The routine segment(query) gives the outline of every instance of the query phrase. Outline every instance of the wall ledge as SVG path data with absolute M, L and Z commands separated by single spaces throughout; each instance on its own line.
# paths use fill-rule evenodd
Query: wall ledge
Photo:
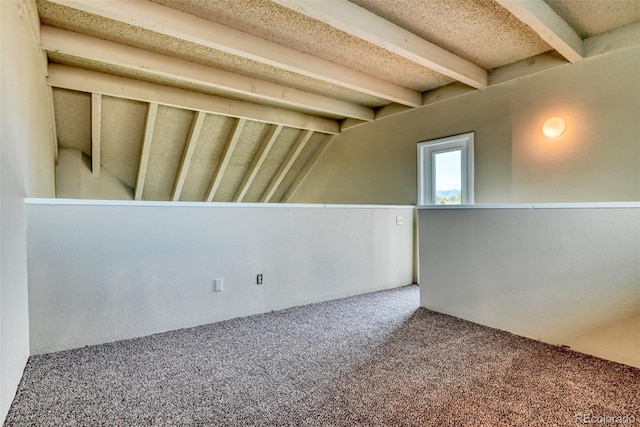
M 84 199 L 48 198 L 25 198 L 25 205 L 40 205 L 63 206 L 67 205 L 76 206 L 122 206 L 145 207 L 187 207 L 210 208 L 304 208 L 327 209 L 405 209 L 432 210 L 457 210 L 480 209 L 605 209 L 640 208 L 640 201 L 608 202 L 584 202 L 562 203 L 509 203 L 454 205 L 387 205 L 365 204 L 315 204 L 293 203 L 246 203 L 224 202 L 189 202 L 155 201 L 111 200 Z
M 415 209 L 415 205 L 375 205 L 353 204 L 313 204 L 291 203 L 245 203 L 223 202 L 193 202 L 147 201 L 116 200 L 75 199 L 54 198 L 25 198 L 25 204 L 30 205 L 71 206 L 121 206 L 144 207 L 186 207 L 209 208 L 307 208 L 334 209 Z
M 633 208 L 640 208 L 640 202 L 630 201 L 626 202 L 588 202 L 566 203 L 537 203 L 529 204 L 525 203 L 503 204 L 481 204 L 459 205 L 421 205 L 417 206 L 417 210 L 457 210 L 480 209 L 610 209 Z

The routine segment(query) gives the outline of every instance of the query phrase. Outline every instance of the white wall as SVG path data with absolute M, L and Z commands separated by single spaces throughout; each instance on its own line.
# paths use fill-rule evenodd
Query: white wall
M 51 197 L 55 194 L 53 172 L 54 162 L 43 58 L 37 48 L 34 35 L 29 23 L 34 21 L 26 2 L 2 0 L 0 5 L 0 238 L 0 424 L 4 420 L 14 396 L 29 354 L 29 332 L 27 286 L 27 257 L 26 224 L 24 197 L 28 195 L 35 197 Z
M 30 200 L 27 207 L 28 229 L 31 353 L 36 354 L 134 337 L 304 304 L 406 285 L 413 282 L 413 207 L 365 207 L 266 205 L 167 204 L 146 202 L 116 202 L 112 205 L 95 206 L 77 201 Z M 213 278 L 224 278 L 223 293 L 213 293 Z M 255 280 L 258 273 L 264 274 L 264 285 L 256 286 Z M 404 216 L 404 225 L 396 225 L 396 215 Z
M 489 209 L 480 207 L 467 209 L 419 209 L 419 225 L 421 306 L 555 345 L 568 345 L 574 350 L 640 368 L 640 202 L 625 208 L 570 208 L 566 209 L 536 208 Z

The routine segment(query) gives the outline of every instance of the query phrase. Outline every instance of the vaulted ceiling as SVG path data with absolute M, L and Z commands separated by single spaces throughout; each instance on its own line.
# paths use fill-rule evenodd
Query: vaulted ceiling
M 48 55 L 48 74 L 59 149 L 76 149 L 88 156 L 95 178 L 104 169 L 131 189 L 131 198 L 146 200 L 276 202 L 289 200 L 334 136 L 347 129 L 437 102 L 444 97 L 463 95 L 552 67 L 573 63 L 640 40 L 640 0 L 159 0 L 151 1 L 37 0 L 41 45 Z

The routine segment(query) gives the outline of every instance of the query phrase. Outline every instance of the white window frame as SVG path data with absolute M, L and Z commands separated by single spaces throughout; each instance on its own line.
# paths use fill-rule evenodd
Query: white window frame
M 417 145 L 418 153 L 418 198 L 417 196 L 418 205 L 437 205 L 435 190 L 435 180 L 433 163 L 436 154 L 457 150 L 461 150 L 461 188 L 461 204 L 474 204 L 474 132 L 463 134 L 421 142 Z

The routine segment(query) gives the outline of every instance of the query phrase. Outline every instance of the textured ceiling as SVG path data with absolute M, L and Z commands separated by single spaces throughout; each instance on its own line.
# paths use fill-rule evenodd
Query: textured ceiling
M 466 85 L 466 93 L 537 71 L 531 58 L 546 54 L 553 64 L 579 62 L 584 58 L 583 40 L 627 26 L 636 35 L 640 24 L 640 0 L 341 0 L 321 1 L 289 0 L 115 0 L 99 2 L 88 0 L 36 0 L 42 26 L 41 43 L 51 63 L 48 80 L 52 90 L 59 148 L 75 149 L 96 160 L 92 163 L 96 180 L 102 167 L 132 190 L 131 195 L 146 200 L 275 202 L 287 201 L 337 132 L 413 108 L 440 97 L 430 92 L 449 85 L 457 90 Z
M 548 51 L 550 47 L 532 30 L 517 19 L 493 0 L 352 0 L 353 2 L 374 13 L 451 52 L 487 69 L 491 69 Z
M 630 24 L 640 21 L 640 1 L 636 0 L 544 0 L 548 5 L 575 30 L 578 35 L 583 39 L 607 32 Z
M 366 105 L 376 106 L 385 105 L 384 100 L 353 91 L 342 89 L 326 83 L 295 74 L 291 72 L 232 55 L 190 42 L 163 35 L 150 31 L 55 4 L 38 0 L 38 5 L 42 24 L 48 25 L 112 41 L 196 63 L 252 77 L 256 77 L 295 88 L 309 90 L 313 92 Z M 62 59 L 60 63 L 67 64 Z
M 358 38 L 337 30 L 327 25 L 266 0 L 217 0 L 201 1 L 179 0 L 161 0 L 156 2 L 233 28 L 253 34 L 281 45 L 319 57 L 400 85 L 423 91 L 444 85 L 453 81 L 439 74 L 395 55 L 383 49 L 365 42 Z M 241 14 L 236 13 L 237 9 L 244 10 Z

